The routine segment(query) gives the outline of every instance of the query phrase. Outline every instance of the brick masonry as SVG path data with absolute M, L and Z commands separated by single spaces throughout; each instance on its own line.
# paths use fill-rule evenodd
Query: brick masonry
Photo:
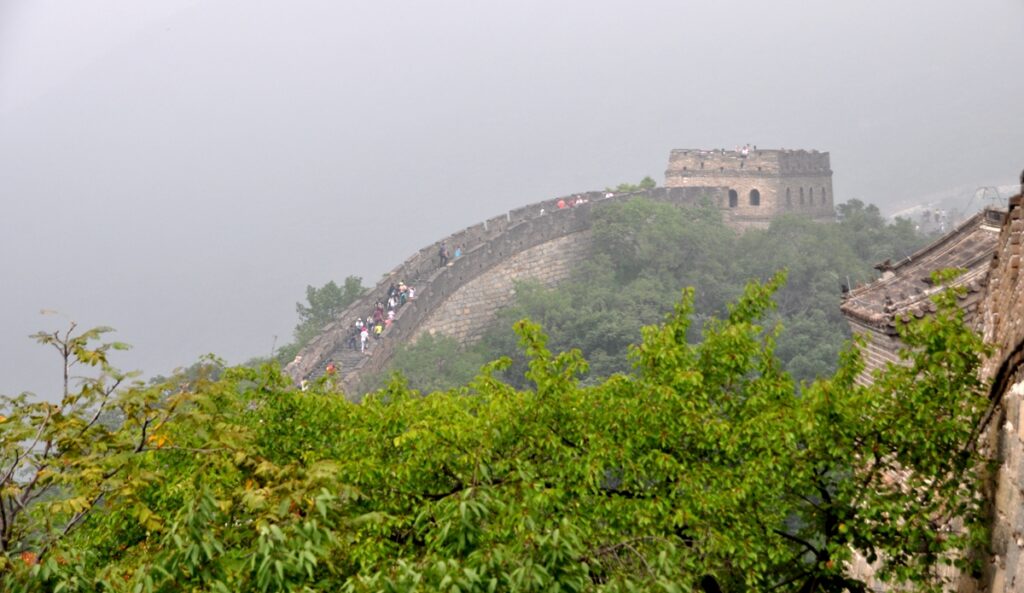
M 666 177 L 666 187 L 721 186 L 727 190 L 718 206 L 726 213 L 726 219 L 736 228 L 766 228 L 774 217 L 784 214 L 800 214 L 821 220 L 834 219 L 834 201 L 829 152 L 794 150 L 753 150 L 745 155 L 735 151 L 688 149 L 678 149 L 671 152 Z
M 1024 432 L 1024 308 L 1024 277 L 1021 273 L 1022 244 L 1024 240 L 1024 209 L 1021 195 L 1009 200 L 1009 211 L 1003 226 L 988 278 L 988 290 L 982 307 L 983 319 L 983 334 L 986 342 L 994 347 L 994 354 L 986 361 L 983 376 L 992 382 L 991 395 L 994 407 L 991 419 L 986 426 L 987 445 L 990 453 L 999 463 L 993 477 L 991 497 L 992 503 L 992 528 L 989 560 L 979 590 L 997 592 L 1024 591 Z
M 478 340 L 494 320 L 499 310 L 510 304 L 514 299 L 516 282 L 528 280 L 539 282 L 546 286 L 552 286 L 570 277 L 576 263 L 587 258 L 592 245 L 590 231 L 584 231 L 555 239 L 528 249 L 506 260 L 455 291 L 447 300 L 426 319 L 412 337 L 413 342 L 424 333 L 448 335 L 463 343 Z

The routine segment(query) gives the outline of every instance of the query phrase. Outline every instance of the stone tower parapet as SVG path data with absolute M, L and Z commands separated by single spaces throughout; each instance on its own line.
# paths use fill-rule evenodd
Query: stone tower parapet
M 798 150 L 757 149 L 737 151 L 690 149 L 671 150 L 665 183 L 666 187 L 684 187 L 711 186 L 725 187 L 727 193 L 718 205 L 730 225 L 737 228 L 766 228 L 772 219 L 783 214 L 802 214 L 821 221 L 834 220 L 835 213 L 829 152 Z

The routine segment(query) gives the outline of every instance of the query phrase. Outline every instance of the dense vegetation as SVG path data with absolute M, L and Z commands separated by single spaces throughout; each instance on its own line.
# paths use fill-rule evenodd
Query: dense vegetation
M 515 324 L 526 365 L 521 388 L 497 378 L 512 362 L 500 359 L 460 389 L 424 395 L 397 381 L 353 405 L 324 382 L 300 392 L 275 367 L 219 369 L 220 379 L 203 372 L 147 387 L 109 366 L 108 357 L 121 344 L 102 345 L 103 330 L 38 335 L 38 340 L 58 350 L 69 370 L 92 367 L 91 379 L 69 381 L 59 404 L 4 397 L 0 441 L 0 590 L 33 592 L 502 591 L 863 591 L 843 570 L 853 551 L 885 562 L 887 576 L 927 585 L 932 565 L 949 559 L 948 551 L 982 539 L 975 428 L 988 402 L 976 376 L 982 350 L 977 336 L 965 327 L 953 293 L 940 296 L 938 313 L 902 329 L 909 366 L 889 368 L 869 389 L 854 383 L 861 366 L 854 351 L 843 351 L 835 376 L 798 389 L 775 355 L 784 335 L 774 323 L 772 292 L 783 294 L 781 273 L 764 284 L 751 283 L 720 320 L 702 317 L 699 330 L 692 323 L 694 306 L 711 291 L 686 291 L 662 324 L 644 327 L 628 373 L 581 385 L 588 366 L 578 350 L 554 354 L 537 325 L 524 321 Z M 963 519 L 962 530 L 943 529 L 952 516 Z
M 780 322 L 787 330 L 780 336 L 777 351 L 785 369 L 799 381 L 831 375 L 849 330 L 838 309 L 842 284 L 871 281 L 876 275 L 873 265 L 885 259 L 898 260 L 920 248 L 927 239 L 917 234 L 909 220 L 887 224 L 877 209 L 855 200 L 839 206 L 839 223 L 825 226 L 797 216 L 776 219 L 768 230 L 755 230 L 739 235 L 724 226 L 716 208 L 683 209 L 642 199 L 598 210 L 594 224 L 594 251 L 591 260 L 581 265 L 572 280 L 552 290 L 528 283 L 518 287 L 515 304 L 501 313 L 498 322 L 479 344 L 463 349 L 453 341 L 439 336 L 399 350 L 391 367 L 407 377 L 411 386 L 427 391 L 452 387 L 467 382 L 484 362 L 504 355 L 516 361 L 503 378 L 521 387 L 526 361 L 517 351 L 512 325 L 519 319 L 529 318 L 543 325 L 555 350 L 580 349 L 589 363 L 589 381 L 594 382 L 629 369 L 626 350 L 640 339 L 640 327 L 660 320 L 671 308 L 681 287 L 694 286 L 694 324 L 689 337 L 695 340 L 705 319 L 725 313 L 726 304 L 739 296 L 749 279 L 765 280 L 778 269 L 788 269 L 789 282 L 775 295 L 779 307 L 770 314 L 770 323 Z M 367 387 L 379 387 L 387 379 L 378 376 L 367 381 Z

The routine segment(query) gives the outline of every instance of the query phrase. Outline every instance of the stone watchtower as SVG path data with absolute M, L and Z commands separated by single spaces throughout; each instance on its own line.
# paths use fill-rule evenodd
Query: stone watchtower
M 722 209 L 726 223 L 737 228 L 766 228 L 772 219 L 786 213 L 802 214 L 821 221 L 831 221 L 835 218 L 829 152 L 797 150 L 769 150 L 747 149 L 739 151 L 684 149 L 671 150 L 665 183 L 666 187 L 714 186 L 727 188 L 728 192 L 717 205 Z

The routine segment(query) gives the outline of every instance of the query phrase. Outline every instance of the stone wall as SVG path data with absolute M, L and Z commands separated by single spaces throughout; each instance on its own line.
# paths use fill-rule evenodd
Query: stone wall
M 584 231 L 556 239 L 528 249 L 506 260 L 458 289 L 420 325 L 412 341 L 424 333 L 448 335 L 463 343 L 478 340 L 494 320 L 499 310 L 509 305 L 515 299 L 515 282 L 527 280 L 537 281 L 546 286 L 552 286 L 568 278 L 579 262 L 587 257 L 592 245 L 590 232 Z
M 542 257 L 544 249 L 529 254 L 533 248 L 556 242 L 551 249 L 557 249 L 559 245 L 573 245 L 569 252 L 580 258 L 587 237 L 559 243 L 564 238 L 590 229 L 592 212 L 611 204 L 640 197 L 680 205 L 693 205 L 703 200 L 720 204 L 725 189 L 712 187 L 691 187 L 687 188 L 656 188 L 652 190 L 607 196 L 603 191 L 577 194 L 588 202 L 572 208 L 557 209 L 558 198 L 531 204 L 464 229 L 422 249 L 384 276 L 378 284 L 346 309 L 300 352 L 299 356 L 284 369 L 297 381 L 318 376 L 330 360 L 340 368 L 339 377 L 343 388 L 355 386 L 361 374 L 384 369 L 398 344 L 420 333 L 421 326 L 452 298 L 456 299 L 447 311 L 465 310 L 467 304 L 500 288 L 498 277 L 512 274 L 517 255 L 527 252 L 520 261 L 543 267 L 551 266 L 553 262 Z M 374 345 L 369 356 L 351 356 L 345 345 L 353 320 L 370 314 L 374 302 L 383 298 L 389 286 L 403 281 L 416 288 L 416 299 L 399 309 L 394 323 Z M 470 322 L 457 329 L 463 335 L 476 337 L 493 314 L 478 306 L 479 311 L 470 316 Z M 463 255 L 444 268 L 439 266 L 438 249 L 443 242 L 452 250 L 457 245 L 463 246 Z M 545 272 L 541 269 L 530 272 L 536 276 L 564 277 L 573 262 L 571 258 L 557 263 L 555 271 Z M 435 332 L 451 314 L 442 312 L 432 326 Z M 472 284 L 482 276 L 480 284 Z
M 985 341 L 995 348 L 995 353 L 985 362 L 984 377 L 992 381 L 991 396 L 995 406 L 987 428 L 988 444 L 993 455 L 999 462 L 993 481 L 992 527 L 990 556 L 981 587 L 982 591 L 1003 592 L 1024 590 L 1024 465 L 1024 363 L 1024 278 L 1020 273 L 1024 227 L 1022 211 L 1022 196 L 1010 198 L 1009 208 L 990 271 L 986 298 L 982 307 Z
M 987 362 L 985 371 L 987 376 L 994 377 L 1007 371 L 999 366 L 1008 362 L 1014 350 L 1024 339 L 1024 292 L 1021 280 L 1021 261 L 1024 249 L 1024 218 L 1022 214 L 1021 195 L 1010 199 L 1008 214 L 1005 218 L 988 278 L 988 291 L 983 307 L 983 329 L 986 342 L 997 348 L 997 354 Z

